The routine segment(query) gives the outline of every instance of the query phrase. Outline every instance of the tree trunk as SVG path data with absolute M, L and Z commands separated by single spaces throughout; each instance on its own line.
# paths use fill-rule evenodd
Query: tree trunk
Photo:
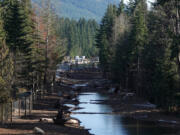
M 179 0 L 176 0 L 176 37 L 177 39 L 180 35 L 180 22 L 179 9 Z M 180 74 L 180 51 L 179 49 L 178 51 L 177 57 L 177 61 L 179 76 Z M 179 48 L 179 42 L 176 42 L 176 46 L 178 47 L 178 50 Z

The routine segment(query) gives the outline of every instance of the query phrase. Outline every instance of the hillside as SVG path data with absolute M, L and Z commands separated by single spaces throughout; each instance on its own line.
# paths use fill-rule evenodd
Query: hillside
M 55 9 L 57 14 L 62 17 L 66 17 L 71 18 L 78 20 L 78 19 L 83 17 L 87 19 L 94 19 L 98 22 L 100 22 L 102 16 L 103 16 L 108 4 L 112 3 L 114 4 L 118 4 L 119 2 L 119 0 L 52 0 L 51 2 Z M 32 0 L 33 2 L 40 3 L 40 0 Z
M 92 20 L 79 19 L 79 21 L 71 20 L 67 18 L 66 19 L 62 18 L 61 17 L 57 23 L 58 25 L 57 32 L 60 37 L 66 41 L 64 44 L 66 47 L 66 51 L 67 49 L 66 55 L 69 56 L 73 57 L 76 56 L 80 56 L 93 57 L 98 55 L 98 50 L 95 46 L 95 39 L 96 31 L 98 27 L 98 23 L 97 25 L 96 21 Z

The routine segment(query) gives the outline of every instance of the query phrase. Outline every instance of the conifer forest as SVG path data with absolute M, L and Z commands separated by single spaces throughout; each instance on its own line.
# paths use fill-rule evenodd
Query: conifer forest
M 106 135 L 180 135 L 180 24 L 180 0 L 130 0 L 110 1 L 105 11 L 102 4 L 107 4 L 106 0 L 97 0 L 85 2 L 81 5 L 81 0 L 76 0 L 70 1 L 62 0 L 63 12 L 66 15 L 61 14 L 61 1 L 47 0 L 0 0 L 0 135 L 32 135 L 36 134 L 53 135 Z M 85 17 L 80 14 L 84 10 Z M 73 6 L 72 12 L 68 9 Z M 66 17 L 69 13 L 72 17 Z M 100 16 L 104 11 L 102 19 Z
M 43 6 L 44 9 L 40 9 L 33 7 L 30 0 L 4 0 L 0 2 L 1 10 L 0 8 L 1 24 L 1 45 L 0 49 L 1 53 L 0 68 L 1 73 L 0 78 L 0 102 L 5 103 L 12 99 L 16 97 L 17 93 L 24 91 L 42 87 L 46 87 L 55 77 L 56 66 L 62 59 L 64 55 L 64 51 L 63 42 L 57 34 L 56 27 L 57 16 L 51 11 L 50 7 L 50 3 L 46 2 Z
M 100 64 L 105 76 L 109 77 L 118 83 L 119 83 L 122 88 L 129 89 L 133 90 L 137 95 L 145 97 L 150 101 L 158 105 L 171 111 L 176 111 L 172 108 L 179 105 L 180 101 L 180 88 L 179 83 L 180 75 L 179 71 L 180 67 L 179 63 L 180 61 L 179 57 L 180 31 L 180 19 L 179 15 L 180 11 L 180 2 L 177 0 L 157 0 L 152 9 L 148 10 L 147 7 L 146 0 L 130 0 L 129 5 L 125 5 L 122 0 L 119 6 L 109 5 L 100 25 L 96 38 L 96 45 L 99 50 Z

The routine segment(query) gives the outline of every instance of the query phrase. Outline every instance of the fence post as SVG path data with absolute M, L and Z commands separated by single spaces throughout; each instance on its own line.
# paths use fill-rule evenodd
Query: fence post
M 2 120 L 2 105 L 0 103 L 0 124 Z
M 19 119 L 21 115 L 21 99 L 19 99 L 19 106 L 18 104 L 19 110 Z
M 13 102 L 11 100 L 11 123 L 12 125 L 13 117 L 12 119 L 13 115 Z
M 35 91 L 32 91 L 32 100 L 34 103 L 35 99 Z
M 2 108 L 1 115 L 1 121 L 3 125 L 4 122 L 4 104 L 2 104 Z
M 29 116 L 31 113 L 31 94 L 29 97 Z
M 25 99 L 25 117 L 27 113 L 26 111 L 28 110 L 26 110 L 27 106 L 26 103 L 27 105 L 26 100 L 26 96 Z

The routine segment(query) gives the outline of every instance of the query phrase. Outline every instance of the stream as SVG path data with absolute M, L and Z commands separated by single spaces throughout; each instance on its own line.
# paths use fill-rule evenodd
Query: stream
M 79 107 L 80 107 L 84 108 L 73 112 L 77 113 L 78 114 L 73 114 L 72 116 L 79 119 L 82 123 L 81 124 L 82 127 L 83 125 L 86 129 L 90 129 L 89 133 L 96 135 L 173 135 L 173 129 L 165 128 L 163 128 L 154 123 L 148 122 L 144 122 L 128 118 L 125 118 L 120 115 L 110 114 L 111 113 L 113 109 L 108 105 L 100 104 L 96 104 L 98 101 L 105 100 L 109 97 L 98 93 L 83 93 L 78 96 L 80 102 Z

